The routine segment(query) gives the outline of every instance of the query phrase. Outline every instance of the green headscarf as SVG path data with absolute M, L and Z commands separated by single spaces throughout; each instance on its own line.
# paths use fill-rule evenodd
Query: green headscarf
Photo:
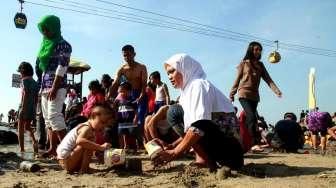
M 40 50 L 38 55 L 39 61 L 40 59 L 39 67 L 42 72 L 46 72 L 45 71 L 47 67 L 51 56 L 54 50 L 55 45 L 61 40 L 62 40 L 61 32 L 60 27 L 61 29 L 60 23 L 60 19 L 56 16 L 52 15 L 48 15 L 44 17 L 43 17 L 38 24 L 38 28 L 39 30 L 43 35 L 43 41 L 42 41 Z M 52 35 L 51 37 L 47 37 L 43 32 L 44 29 L 48 30 Z

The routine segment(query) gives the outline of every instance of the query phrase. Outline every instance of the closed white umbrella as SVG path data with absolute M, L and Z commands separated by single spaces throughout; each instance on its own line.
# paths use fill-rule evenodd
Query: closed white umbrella
M 315 85 L 315 68 L 311 67 L 313 68 L 310 68 L 309 77 L 308 95 L 308 106 L 309 110 L 314 110 L 316 107 L 316 102 Z

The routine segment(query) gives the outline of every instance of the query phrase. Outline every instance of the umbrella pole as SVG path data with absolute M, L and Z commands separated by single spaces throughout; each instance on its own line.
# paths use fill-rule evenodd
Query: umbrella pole
M 80 84 L 80 98 L 82 101 L 82 85 L 83 77 L 83 73 L 81 73 Z

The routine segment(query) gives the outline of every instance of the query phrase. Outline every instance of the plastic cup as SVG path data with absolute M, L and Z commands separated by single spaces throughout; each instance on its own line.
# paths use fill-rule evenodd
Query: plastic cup
M 104 151 L 104 164 L 111 167 L 125 164 L 126 154 L 124 149 L 116 149 L 112 148 Z
M 150 141 L 145 144 L 145 148 L 148 153 L 149 157 L 152 159 L 156 158 L 158 154 L 162 151 L 163 151 L 163 148 L 154 140 L 152 140 Z

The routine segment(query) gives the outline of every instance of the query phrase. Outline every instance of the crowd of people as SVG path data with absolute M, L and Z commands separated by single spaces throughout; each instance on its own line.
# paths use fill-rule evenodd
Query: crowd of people
M 294 152 L 303 147 L 304 141 L 304 133 L 310 131 L 313 149 L 318 149 L 317 138 L 320 134 L 322 151 L 326 150 L 326 133 L 336 138 L 336 128 L 332 126 L 331 116 L 315 109 L 300 117 L 300 125 L 294 113 L 286 113 L 283 120 L 278 121 L 273 127 L 268 126 L 265 120 L 257 112 L 257 107 L 260 100 L 258 89 L 262 78 L 279 98 L 283 95 L 274 82 L 261 61 L 262 45 L 257 42 L 250 42 L 245 56 L 238 66 L 237 76 L 228 97 L 207 79 L 201 64 L 189 55 L 180 53 L 174 55 L 164 62 L 163 66 L 173 87 L 181 92 L 178 99 L 172 101 L 166 83 L 162 82 L 160 71 L 155 71 L 148 75 L 146 65 L 140 63 L 135 60 L 136 53 L 134 47 L 126 44 L 121 50 L 124 62 L 117 71 L 113 79 L 107 74 L 102 75 L 100 80 L 93 80 L 88 84 L 89 94 L 85 100 L 78 97 L 75 89 L 67 85 L 67 70 L 72 50 L 71 46 L 61 35 L 61 26 L 59 18 L 53 15 L 49 15 L 42 18 L 37 27 L 43 36 L 36 63 L 35 70 L 38 80 L 33 79 L 34 70 L 31 64 L 23 61 L 18 68 L 22 78 L 21 90 L 22 96 L 18 114 L 18 134 L 20 151 L 24 151 L 23 133 L 26 129 L 31 137 L 34 152 L 38 153 L 38 149 L 47 150 L 41 156 L 58 159 L 61 167 L 70 172 L 88 172 L 91 159 L 94 155 L 98 160 L 102 160 L 102 152 L 111 147 L 125 149 L 129 152 L 135 153 L 143 148 L 146 143 L 154 140 L 164 149 L 153 160 L 156 165 L 165 164 L 186 154 L 194 154 L 196 160 L 191 164 L 200 167 L 205 167 L 215 170 L 223 166 L 227 166 L 233 169 L 240 169 L 244 164 L 244 153 L 251 150 L 257 152 L 269 147 Z M 233 106 L 236 92 L 243 111 L 237 116 L 237 108 Z M 38 139 L 36 139 L 30 126 L 36 118 Z

